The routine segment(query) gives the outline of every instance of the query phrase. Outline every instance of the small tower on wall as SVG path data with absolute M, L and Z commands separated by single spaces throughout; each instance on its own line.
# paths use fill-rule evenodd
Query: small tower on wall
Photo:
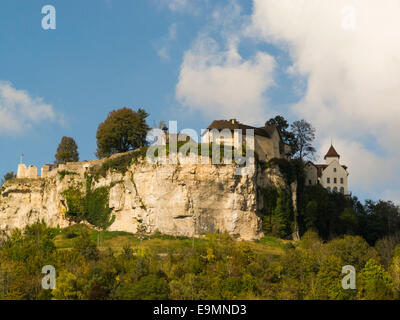
M 25 164 L 20 163 L 18 166 L 17 174 L 17 178 L 26 178 L 27 173 L 27 169 Z

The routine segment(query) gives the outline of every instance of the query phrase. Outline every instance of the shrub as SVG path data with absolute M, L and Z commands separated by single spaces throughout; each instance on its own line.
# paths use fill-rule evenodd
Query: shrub
M 78 222 L 85 220 L 98 228 L 105 229 L 113 223 L 115 219 L 115 215 L 111 217 L 112 209 L 108 207 L 109 199 L 109 187 L 100 187 L 92 190 L 92 185 L 93 177 L 86 175 L 86 194 L 83 194 L 79 189 L 71 188 L 64 191 L 63 194 L 66 199 L 68 208 L 66 216 L 72 219 L 73 221 Z
M 97 247 L 95 242 L 90 239 L 89 232 L 85 230 L 82 230 L 79 238 L 76 239 L 73 244 L 73 249 L 77 251 L 83 256 L 84 256 L 86 260 L 97 260 L 99 257 L 99 251 Z
M 75 172 L 73 172 L 65 170 L 60 170 L 62 171 L 58 171 L 59 177 L 60 175 L 60 180 L 62 181 L 66 175 L 77 175 L 77 173 Z
M 91 168 L 91 175 L 97 178 L 100 176 L 105 177 L 108 171 L 115 171 L 120 173 L 124 175 L 131 165 L 137 163 L 139 159 L 144 159 L 147 153 L 148 145 L 136 150 L 122 155 L 118 155 L 112 158 L 107 159 L 103 162 L 101 166 L 96 168 L 96 167 Z

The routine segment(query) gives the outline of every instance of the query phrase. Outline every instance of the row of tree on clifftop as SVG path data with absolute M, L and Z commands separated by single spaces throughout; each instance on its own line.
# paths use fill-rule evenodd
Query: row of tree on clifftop
M 140 108 L 136 111 L 125 107 L 120 109 L 110 112 L 105 121 L 101 123 L 98 127 L 96 136 L 97 140 L 97 147 L 96 156 L 99 158 L 110 157 L 112 154 L 125 152 L 145 146 L 147 142 L 146 137 L 150 129 L 146 121 L 148 114 L 146 111 Z M 266 121 L 266 125 L 275 125 L 280 132 L 284 142 L 291 146 L 291 156 L 295 158 L 304 159 L 312 159 L 316 149 L 311 145 L 315 138 L 315 130 L 310 123 L 304 120 L 295 121 L 290 125 L 281 115 Z M 75 162 L 79 161 L 78 147 L 74 139 L 70 137 L 63 137 L 57 149 L 55 157 L 55 164 L 62 164 L 68 162 Z M 165 126 L 165 122 L 161 122 L 161 126 Z
M 145 110 L 140 108 L 136 111 L 125 107 L 120 109 L 110 112 L 107 118 L 98 127 L 96 136 L 97 140 L 97 146 L 96 157 L 101 158 L 111 156 L 112 154 L 130 151 L 141 147 L 146 144 L 146 138 L 147 134 L 150 129 L 146 121 L 148 114 Z M 78 146 L 73 138 L 64 136 L 59 145 L 55 157 L 55 164 L 62 164 L 68 162 L 75 162 L 79 161 Z

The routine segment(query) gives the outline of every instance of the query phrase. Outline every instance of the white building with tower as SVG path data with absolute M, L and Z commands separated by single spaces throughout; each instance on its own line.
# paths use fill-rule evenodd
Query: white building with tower
M 347 166 L 340 164 L 340 156 L 332 145 L 331 146 L 324 158 L 326 162 L 325 164 L 315 164 L 310 161 L 306 164 L 305 168 L 306 176 L 306 185 L 314 185 L 319 184 L 321 185 L 330 192 L 339 192 L 345 195 L 349 195 L 348 186 L 348 175 Z

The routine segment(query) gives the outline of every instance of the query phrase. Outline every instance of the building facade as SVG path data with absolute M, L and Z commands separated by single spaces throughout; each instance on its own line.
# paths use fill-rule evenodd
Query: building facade
M 316 164 L 309 162 L 305 165 L 306 179 L 306 185 L 312 185 L 319 184 L 330 192 L 339 192 L 345 195 L 349 195 L 348 184 L 348 176 L 349 174 L 345 165 L 340 164 L 340 156 L 332 145 L 331 146 L 324 158 L 326 162 L 325 164 Z
M 234 145 L 234 131 L 239 131 L 242 135 L 242 142 L 246 142 L 246 130 L 254 130 L 254 150 L 260 161 L 267 161 L 273 158 L 285 158 L 289 160 L 290 146 L 284 143 L 282 139 L 279 131 L 275 125 L 269 125 L 262 127 L 255 127 L 243 124 L 235 119 L 230 120 L 216 120 L 212 122 L 202 136 L 202 143 L 213 143 L 211 142 L 227 145 Z

